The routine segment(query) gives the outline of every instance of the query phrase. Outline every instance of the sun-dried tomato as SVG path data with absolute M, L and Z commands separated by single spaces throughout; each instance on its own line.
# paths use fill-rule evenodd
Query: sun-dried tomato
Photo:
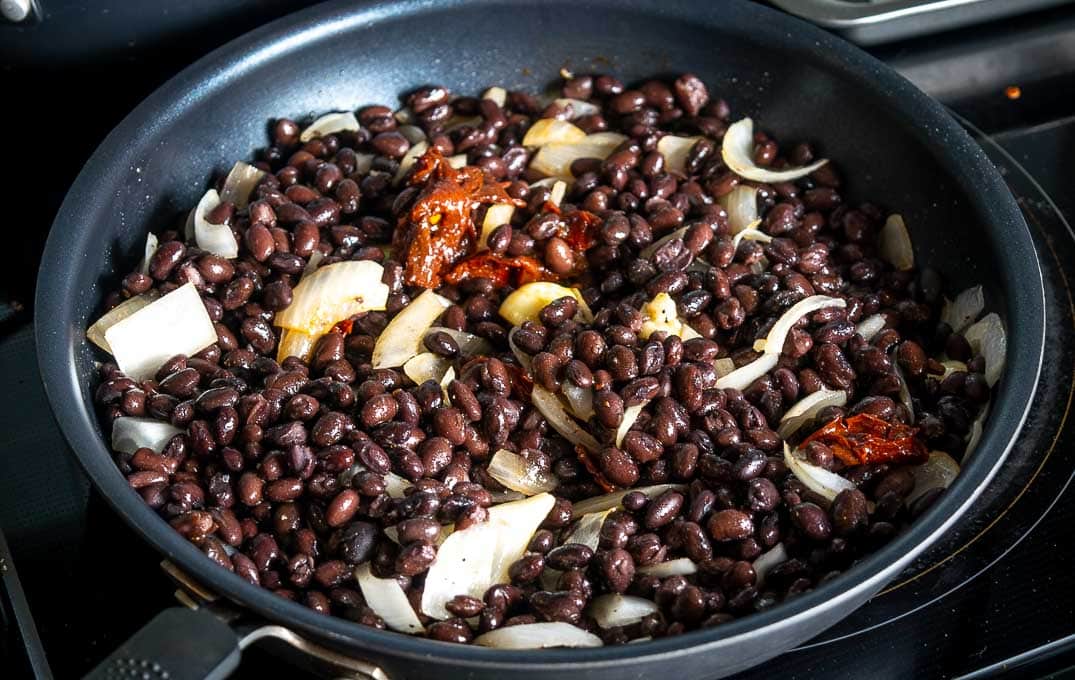
M 466 280 L 477 278 L 488 278 L 498 286 L 511 285 L 515 287 L 535 281 L 556 280 L 555 276 L 541 265 L 536 259 L 527 256 L 505 257 L 486 252 L 469 257 L 456 265 L 445 277 L 447 283 L 454 285 Z
M 575 253 L 583 253 L 593 246 L 602 221 L 596 214 L 583 210 L 577 210 L 562 216 L 567 226 L 562 236 Z
M 907 425 L 890 423 L 878 417 L 868 414 L 859 414 L 848 417 L 838 417 L 827 423 L 803 441 L 801 447 L 815 441 L 827 445 L 840 460 L 849 465 L 891 462 L 896 463 L 921 463 L 929 457 L 925 446 L 917 437 L 917 429 Z
M 478 239 L 472 213 L 481 204 L 508 203 L 518 206 L 525 205 L 523 201 L 509 197 L 502 186 L 494 182 L 478 167 L 468 166 L 456 169 L 435 149 L 431 149 L 416 160 L 409 185 L 422 187 L 409 213 L 400 218 L 393 245 L 404 262 L 404 279 L 408 284 L 429 288 L 438 286 L 443 275 L 475 246 Z
M 342 332 L 344 336 L 351 334 L 354 322 L 353 319 L 346 319 L 337 323 L 333 326 L 332 331 Z
M 577 458 L 591 475 L 596 483 L 608 494 L 616 490 L 616 486 L 611 483 L 607 479 L 591 459 L 588 451 L 580 445 L 576 445 L 575 448 Z

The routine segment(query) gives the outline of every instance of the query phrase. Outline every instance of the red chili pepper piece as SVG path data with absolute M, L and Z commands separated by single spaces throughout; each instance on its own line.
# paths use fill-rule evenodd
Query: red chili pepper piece
M 589 452 L 582 446 L 576 445 L 575 447 L 577 458 L 591 475 L 596 483 L 607 493 L 615 491 L 617 487 L 609 482 L 604 476 L 594 462 L 590 459 Z
M 583 253 L 593 246 L 598 231 L 602 223 L 601 218 L 590 212 L 583 210 L 577 210 L 562 217 L 568 226 L 562 237 L 576 253 Z
M 816 441 L 829 447 L 840 460 L 849 465 L 891 462 L 896 463 L 924 462 L 928 457 L 928 450 L 916 436 L 917 428 L 900 424 L 892 424 L 871 414 L 859 414 L 848 417 L 838 417 L 827 423 L 804 440 L 800 446 Z
M 345 336 L 351 334 L 353 327 L 354 321 L 351 319 L 345 319 L 345 320 L 338 322 L 333 326 L 332 330 L 335 331 L 342 332 Z

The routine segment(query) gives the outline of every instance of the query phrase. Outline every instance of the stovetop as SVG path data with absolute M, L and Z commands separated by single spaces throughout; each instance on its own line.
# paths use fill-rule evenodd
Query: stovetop
M 1046 281 L 1048 335 L 1042 380 L 1028 421 L 1001 472 L 960 524 L 868 604 L 814 640 L 738 678 L 1037 677 L 1072 671 L 1075 659 L 1075 492 L 1071 487 L 1075 458 L 1075 418 L 1069 419 L 1075 387 L 1075 235 L 1068 222 L 1075 222 L 1075 88 L 1075 8 L 1063 8 L 985 28 L 969 29 L 873 51 L 962 116 L 1006 178 L 1032 229 Z M 160 557 L 112 514 L 84 477 L 55 427 L 37 374 L 32 337 L 32 280 L 48 226 L 68 185 L 98 141 L 142 96 L 195 57 L 246 29 L 309 2 L 248 2 L 219 0 L 231 11 L 227 25 L 198 26 L 189 13 L 172 16 L 172 30 L 151 33 L 144 48 L 137 32 L 118 37 L 125 49 L 98 38 L 92 56 L 61 76 L 52 70 L 71 55 L 56 47 L 47 65 L 33 62 L 0 32 L 0 84 L 23 88 L 48 73 L 54 78 L 48 90 L 34 91 L 34 112 L 0 112 L 4 130 L 32 114 L 35 133 L 10 140 L 21 171 L 7 192 L 5 264 L 0 270 L 0 487 L 0 571 L 5 586 L 0 614 L 0 676 L 75 677 L 84 674 L 160 609 L 175 604 L 173 584 L 159 568 Z M 238 678 L 284 675 L 282 661 L 253 649 L 246 653 Z M 101 2 L 95 8 L 126 12 L 137 3 Z M 75 117 L 79 134 L 49 133 Z M 72 12 L 85 3 L 54 1 L 50 6 Z M 73 101 L 94 103 L 94 108 L 73 113 Z M 25 614 L 28 607 L 40 639 Z M 296 667 L 286 675 L 303 677 Z

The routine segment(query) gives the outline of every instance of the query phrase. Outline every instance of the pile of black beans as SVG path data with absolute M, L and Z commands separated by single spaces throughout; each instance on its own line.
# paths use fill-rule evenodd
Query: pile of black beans
M 580 159 L 560 214 L 548 208 L 549 188 L 531 188 L 530 152 L 520 144 L 529 126 L 541 117 L 567 117 L 571 112 L 525 92 L 509 92 L 504 105 L 427 86 L 404 98 L 409 117 L 441 154 L 461 154 L 528 204 L 488 240 L 493 253 L 536 256 L 553 272 L 585 271 L 575 282 L 596 314 L 593 324 L 579 324 L 573 300 L 558 300 L 516 333 L 518 346 L 533 357 L 532 381 L 556 392 L 566 380 L 595 390 L 595 417 L 588 427 L 605 447 L 589 462 L 619 489 L 670 482 L 684 485 L 653 498 L 631 492 L 604 523 L 598 549 L 560 543 L 573 518 L 573 502 L 605 493 L 573 449 L 531 405 L 525 377 L 506 342 L 510 327 L 497 313 L 507 290 L 481 278 L 437 290 L 453 302 L 437 323 L 491 340 L 496 351 L 486 357 L 465 359 L 447 333 L 428 338 L 427 349 L 456 361 L 449 404 L 436 384 L 413 385 L 400 370 L 371 369 L 371 350 L 388 320 L 422 291 L 405 286 L 402 267 L 382 250 L 415 194 L 390 181 L 411 144 L 392 108 L 372 105 L 358 111 L 361 129 L 299 143 L 300 123 L 278 119 L 255 164 L 268 172 L 244 210 L 223 202 L 208 219 L 232 227 L 241 246 L 238 258 L 226 261 L 183 240 L 182 219 L 163 233 L 147 274 L 129 273 L 105 307 L 152 289 L 165 293 L 191 281 L 202 296 L 220 341 L 194 356 L 174 356 L 151 379 L 137 383 L 106 362 L 95 401 L 106 423 L 121 415 L 155 417 L 183 429 L 159 454 L 147 449 L 115 457 L 135 492 L 223 569 L 317 611 L 384 629 L 385 623 L 367 606 L 352 574 L 367 561 L 377 576 L 397 578 L 416 608 L 442 524 L 461 529 L 482 521 L 501 486 L 485 471 L 492 452 L 505 447 L 558 477 L 557 502 L 505 583 L 493 586 L 481 599 L 459 595 L 447 608 L 457 617 L 440 623 L 420 615 L 431 639 L 465 643 L 494 628 L 538 621 L 567 621 L 593 631 L 610 644 L 713 626 L 775 605 L 835 576 L 894 536 L 937 497 L 939 490 L 910 505 L 904 501 L 914 482 L 908 465 L 845 466 L 821 443 L 806 447 L 811 463 L 839 472 L 857 484 L 829 505 L 787 472 L 776 427 L 788 407 L 820 387 L 849 390 L 848 408 L 828 407 L 821 419 L 866 412 L 893 422 L 911 422 L 899 395 L 898 364 L 914 398 L 914 422 L 927 446 L 961 459 L 970 425 L 990 394 L 981 357 L 939 320 L 941 286 L 935 272 L 897 272 L 879 258 L 874 244 L 887 213 L 873 203 L 849 203 L 833 163 L 796 182 L 757 186 L 762 229 L 775 240 L 732 245 L 727 213 L 716 200 L 743 181 L 721 162 L 720 141 L 731 120 L 729 107 L 693 75 L 628 87 L 611 75 L 578 75 L 561 82 L 562 96 L 594 102 L 602 111 L 573 121 L 586 132 L 617 130 L 630 138 L 606 160 Z M 280 334 L 272 318 L 292 301 L 293 288 L 314 252 L 323 253 L 322 265 L 352 258 L 382 261 L 390 294 L 386 311 L 357 317 L 350 334 L 329 333 L 309 361 L 274 359 Z M 848 307 L 820 310 L 793 327 L 777 368 L 743 391 L 715 389 L 714 359 L 729 357 L 739 366 L 756 357 L 751 346 L 790 305 L 812 294 L 841 295 Z M 602 630 L 585 613 L 589 600 L 611 591 L 655 600 L 661 611 L 627 627 Z M 641 305 L 661 291 L 673 296 L 683 318 L 703 337 L 687 340 L 659 334 L 640 341 Z M 770 168 L 810 163 L 816 151 L 807 143 L 785 145 L 758 131 L 754 161 Z M 602 219 L 593 248 L 574 253 L 561 236 L 565 215 L 580 208 Z M 667 133 L 705 136 L 690 150 L 685 176 L 667 172 L 656 142 Z M 699 565 L 697 574 L 659 578 L 636 573 L 637 567 L 686 556 Z M 759 585 L 753 561 L 780 542 L 790 555 Z M 619 449 L 611 436 L 628 406 L 649 402 Z M 867 343 L 855 330 L 856 322 L 880 312 L 887 326 Z M 391 471 L 414 483 L 407 497 L 388 496 L 383 475 Z M 655 240 L 684 225 L 689 230 L 644 259 L 638 253 Z M 969 370 L 943 376 L 942 355 L 965 362 Z M 551 586 L 544 569 L 562 571 Z M 399 545 L 384 535 L 397 526 Z M 367 171 L 362 154 L 375 155 Z

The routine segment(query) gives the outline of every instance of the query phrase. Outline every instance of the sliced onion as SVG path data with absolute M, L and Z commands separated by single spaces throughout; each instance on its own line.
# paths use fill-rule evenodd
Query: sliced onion
M 900 401 L 905 407 L 908 413 L 909 420 L 909 424 L 914 424 L 915 420 L 915 410 L 907 379 L 895 356 L 897 346 L 895 344 L 890 352 L 895 374 L 899 382 L 899 397 Z
M 795 433 L 804 425 L 816 419 L 819 412 L 829 406 L 844 406 L 847 402 L 847 393 L 842 390 L 830 390 L 823 388 L 805 397 L 790 408 L 781 419 L 777 432 L 781 438 L 786 439 Z
M 456 377 L 455 368 L 450 366 L 442 377 L 439 383 L 442 391 L 443 398 L 448 405 L 451 405 L 451 401 L 448 389 L 448 387 Z
M 421 604 L 421 611 L 434 618 L 445 619 L 452 616 L 443 606 L 452 598 L 461 594 L 481 598 L 489 587 L 495 584 L 510 582 L 509 567 L 523 555 L 534 533 L 545 519 L 556 500 L 551 494 L 542 493 L 523 500 L 496 505 L 489 508 L 487 521 L 453 533 L 442 544 L 427 574 Z
M 981 355 L 985 361 L 985 378 L 990 387 L 994 386 L 999 379 L 1004 368 L 1006 357 L 1006 336 L 1003 324 L 996 313 L 990 313 L 969 327 L 964 334 L 973 351 Z
M 459 169 L 467 165 L 467 154 L 458 154 L 449 157 L 448 160 L 449 166 L 455 169 Z
M 210 189 L 205 193 L 195 209 L 194 216 L 194 230 L 195 240 L 199 248 L 224 258 L 232 259 L 238 256 L 238 243 L 230 227 L 223 224 L 211 224 L 207 219 L 207 214 L 222 202 L 215 189 Z
M 941 313 L 941 321 L 947 323 L 955 333 L 961 332 L 975 320 L 983 311 L 985 304 L 982 286 L 974 286 L 963 291 L 952 301 L 946 300 Z
M 490 100 L 497 104 L 500 107 L 504 107 L 507 101 L 507 91 L 501 87 L 494 86 L 489 88 L 483 93 L 481 98 Z
M 939 362 L 943 368 L 944 371 L 939 380 L 942 381 L 953 373 L 962 372 L 967 372 L 967 367 L 965 363 L 957 360 L 946 359 Z
M 422 352 L 407 360 L 403 365 L 403 371 L 416 385 L 420 385 L 430 380 L 439 384 L 446 373 L 451 367 L 451 360 L 430 352 Z
M 104 333 L 107 344 L 120 369 L 129 377 L 139 380 L 151 378 L 163 363 L 177 354 L 193 355 L 218 341 L 217 334 L 200 296 L 192 283 L 188 283 L 159 298 L 112 325 Z
M 616 133 L 603 132 L 586 135 L 583 139 L 571 142 L 554 143 L 542 146 L 534 156 L 529 167 L 549 177 L 568 180 L 573 178 L 569 167 L 574 161 L 584 158 L 606 159 L 627 137 Z
M 493 504 L 498 504 L 517 501 L 527 498 L 527 494 L 512 490 L 499 491 L 490 491 L 490 498 Z
M 540 322 L 539 316 L 542 309 L 549 304 L 558 299 L 565 297 L 574 297 L 579 303 L 579 316 L 585 322 L 592 322 L 592 313 L 586 316 L 583 312 L 584 307 L 588 310 L 582 295 L 578 289 L 566 287 L 552 282 L 541 281 L 525 284 L 508 295 L 502 303 L 499 309 L 500 315 L 515 326 L 520 326 L 526 321 Z
M 881 231 L 879 249 L 881 257 L 896 269 L 902 271 L 914 269 L 914 254 L 911 239 L 902 216 L 898 214 L 893 214 L 888 217 L 884 226 Z
M 488 238 L 497 227 L 506 224 L 510 224 L 515 208 L 513 205 L 505 203 L 500 203 L 489 206 L 484 217 L 479 238 L 479 249 L 488 249 Z
M 579 515 L 587 515 L 621 507 L 622 500 L 628 493 L 639 492 L 652 499 L 669 490 L 683 491 L 686 487 L 681 484 L 660 484 L 651 486 L 622 490 L 603 495 L 582 500 L 573 504 L 573 513 Z
M 480 116 L 469 116 L 455 115 L 446 122 L 442 131 L 448 133 L 464 127 L 479 127 L 482 123 L 484 119 Z
M 767 575 L 772 568 L 787 561 L 789 556 L 783 543 L 781 542 L 754 560 L 753 567 L 756 574 L 757 585 L 760 589 L 764 584 Z
M 734 362 L 731 358 L 719 358 L 713 361 L 713 364 L 718 380 L 730 374 L 736 370 Z
M 385 309 L 389 288 L 382 282 L 383 266 L 371 261 L 343 261 L 319 267 L 315 270 L 304 275 L 294 289 L 291 305 L 276 314 L 274 324 L 282 328 L 300 331 L 313 337 L 315 341 L 330 330 L 335 324 L 348 319 L 362 312 Z
M 716 387 L 720 389 L 734 389 L 743 390 L 750 386 L 753 382 L 775 368 L 779 360 L 779 354 L 765 353 L 753 361 L 732 371 L 717 380 Z
M 421 141 L 412 145 L 400 160 L 399 166 L 391 182 L 395 185 L 399 185 L 418 159 L 421 156 L 428 150 L 429 145 L 426 141 Z
M 658 141 L 657 150 L 664 158 L 666 172 L 673 173 L 685 176 L 687 174 L 686 165 L 689 154 L 696 143 L 705 138 L 701 136 L 683 137 L 672 135 L 665 135 Z
M 591 452 L 596 452 L 601 446 L 591 434 L 584 430 L 576 420 L 569 415 L 563 404 L 556 395 L 538 385 L 534 385 L 531 394 L 531 401 L 538 410 L 558 433 L 574 445 L 581 446 Z
M 614 593 L 608 593 L 594 599 L 587 610 L 590 615 L 601 628 L 611 628 L 631 625 L 637 623 L 646 616 L 656 613 L 659 609 L 653 601 L 639 597 Z
M 862 320 L 856 325 L 855 332 L 862 336 L 868 342 L 872 340 L 887 324 L 887 320 L 885 316 L 881 314 L 874 314 Z
M 226 178 L 220 193 L 220 200 L 230 202 L 239 210 L 247 207 L 251 194 L 267 173 L 249 164 L 240 161 L 235 163 Z
M 550 195 L 549 202 L 556 207 L 560 206 L 566 193 L 567 187 L 567 183 L 562 180 L 556 180 L 553 184 L 550 190 Z
M 547 118 L 537 120 L 529 129 L 523 139 L 522 145 L 528 147 L 543 147 L 548 144 L 559 143 L 566 143 L 570 144 L 580 142 L 586 138 L 586 133 L 576 126 L 566 121 L 556 119 Z
M 677 238 L 683 238 L 690 227 L 683 227 L 673 231 L 647 246 L 639 252 L 639 259 L 649 259 L 660 247 Z
M 450 336 L 455 341 L 463 357 L 489 355 L 492 351 L 492 345 L 484 338 L 470 333 L 441 326 L 433 326 L 426 332 L 426 336 L 436 332 L 443 332 Z
M 397 127 L 396 131 L 408 140 L 412 145 L 416 145 L 427 140 L 427 134 L 419 127 L 410 123 L 410 125 L 402 125 Z
M 385 622 L 386 626 L 395 631 L 410 634 L 423 632 L 424 628 L 410 604 L 406 594 L 395 579 L 380 579 L 371 574 L 369 562 L 356 567 L 355 577 L 368 606 Z
M 772 242 L 773 237 L 757 229 L 762 220 L 755 220 L 754 222 L 735 234 L 732 241 L 733 251 L 737 250 L 740 243 L 743 239 L 767 243 Z
M 807 166 L 775 171 L 757 166 L 754 161 L 754 128 L 752 119 L 745 118 L 730 125 L 725 133 L 722 144 L 722 157 L 726 166 L 735 173 L 747 179 L 759 182 L 771 183 L 790 182 L 806 176 L 826 164 L 828 160 L 823 158 Z
M 519 327 L 515 325 L 508 334 L 508 345 L 519 363 L 521 367 L 529 371 L 531 366 L 532 360 L 530 356 L 521 350 L 514 341 L 514 334 L 518 331 Z
M 685 557 L 640 567 L 636 569 L 636 573 L 644 575 L 648 575 L 660 578 L 666 578 L 672 576 L 693 574 L 698 572 L 697 564 L 688 558 Z
M 729 212 L 729 229 L 731 233 L 735 234 L 758 223 L 759 219 L 757 204 L 757 191 L 756 187 L 740 184 L 733 188 L 731 192 L 719 198 L 718 202 Z
M 562 108 L 567 112 L 569 121 L 588 116 L 599 114 L 601 109 L 595 104 L 581 100 L 569 98 L 556 98 L 553 103 Z
M 115 419 L 112 423 L 112 435 L 111 439 L 112 449 L 117 452 L 132 454 L 140 448 L 148 448 L 157 453 L 161 452 L 171 439 L 182 431 L 169 423 L 149 418 L 122 416 Z
M 553 475 L 532 465 L 523 457 L 507 450 L 501 449 L 494 454 L 487 467 L 487 472 L 502 485 L 514 491 L 530 496 L 545 492 L 551 492 L 558 486 L 559 480 Z
M 625 409 L 623 416 L 615 434 L 615 441 L 617 447 L 621 446 L 624 438 L 636 421 L 643 410 L 650 400 L 647 400 L 642 403 L 630 406 Z
M 642 306 L 641 311 L 644 320 L 638 336 L 647 340 L 654 332 L 662 331 L 672 335 L 680 335 L 682 328 L 682 324 L 679 319 L 675 301 L 669 294 L 661 292 L 655 295 L 653 299 Z
M 311 254 L 304 268 L 302 276 L 307 276 L 318 269 L 320 262 L 325 258 L 325 254 L 320 250 L 314 250 Z
M 140 274 L 148 275 L 151 260 L 157 249 L 159 244 L 157 236 L 150 232 L 147 236 L 143 258 L 139 266 Z
M 360 127 L 358 120 L 352 112 L 343 112 L 341 113 L 329 113 L 318 118 L 300 134 L 300 142 L 304 143 L 318 137 L 345 131 L 358 131 Z
M 108 330 L 117 323 L 127 318 L 148 305 L 159 297 L 158 291 L 151 289 L 145 293 L 126 300 L 107 312 L 88 328 L 86 334 L 87 338 L 96 345 L 107 352 L 114 354 L 105 337 Z
M 402 498 L 406 496 L 406 490 L 414 486 L 410 481 L 394 473 L 390 472 L 383 475 L 386 487 L 386 493 L 393 498 Z
M 680 318 L 681 326 L 681 331 L 680 329 L 679 337 L 685 342 L 689 340 L 702 337 L 700 333 L 699 333 L 681 319 Z
M 604 646 L 602 640 L 595 635 L 570 624 L 562 622 L 541 622 L 503 627 L 483 634 L 474 639 L 473 644 L 493 648 L 517 650 L 563 647 L 576 648 Z
M 184 239 L 189 242 L 194 240 L 195 236 L 195 223 L 194 218 L 196 209 L 193 209 L 188 212 L 184 227 Z
M 784 442 L 784 461 L 794 476 L 800 480 L 808 489 L 831 502 L 842 491 L 856 488 L 852 482 L 834 473 L 807 462 L 792 451 L 786 442 Z
M 372 355 L 373 368 L 390 368 L 400 366 L 422 351 L 423 341 L 429 328 L 451 303 L 428 288 L 412 301 L 392 319 L 377 340 Z
M 817 295 L 806 298 L 795 304 L 781 315 L 767 335 L 765 340 L 764 351 L 768 354 L 775 354 L 779 355 L 782 351 L 788 333 L 802 317 L 824 308 L 846 308 L 846 301 L 840 298 Z M 760 352 L 759 347 L 755 344 L 755 350 Z
M 581 515 L 570 532 L 564 537 L 562 544 L 572 543 L 585 545 L 596 552 L 599 544 L 601 528 L 609 514 L 613 512 L 615 508 L 610 508 L 597 512 L 591 512 Z
M 281 329 L 280 340 L 277 349 L 277 361 L 281 362 L 288 357 L 293 356 L 308 362 L 314 351 L 319 336 L 312 335 L 295 329 Z
M 916 484 L 904 501 L 909 505 L 929 491 L 936 488 L 946 488 L 953 482 L 960 472 L 960 466 L 953 458 L 946 453 L 939 451 L 931 451 L 926 462 L 910 468 Z
M 364 153 L 355 153 L 355 173 L 361 175 L 365 175 L 369 173 L 372 168 L 372 163 L 376 156 L 374 154 Z
M 561 390 L 568 407 L 574 416 L 584 422 L 588 422 L 594 416 L 594 408 L 593 404 L 594 394 L 592 387 L 580 387 L 569 380 L 562 383 Z

